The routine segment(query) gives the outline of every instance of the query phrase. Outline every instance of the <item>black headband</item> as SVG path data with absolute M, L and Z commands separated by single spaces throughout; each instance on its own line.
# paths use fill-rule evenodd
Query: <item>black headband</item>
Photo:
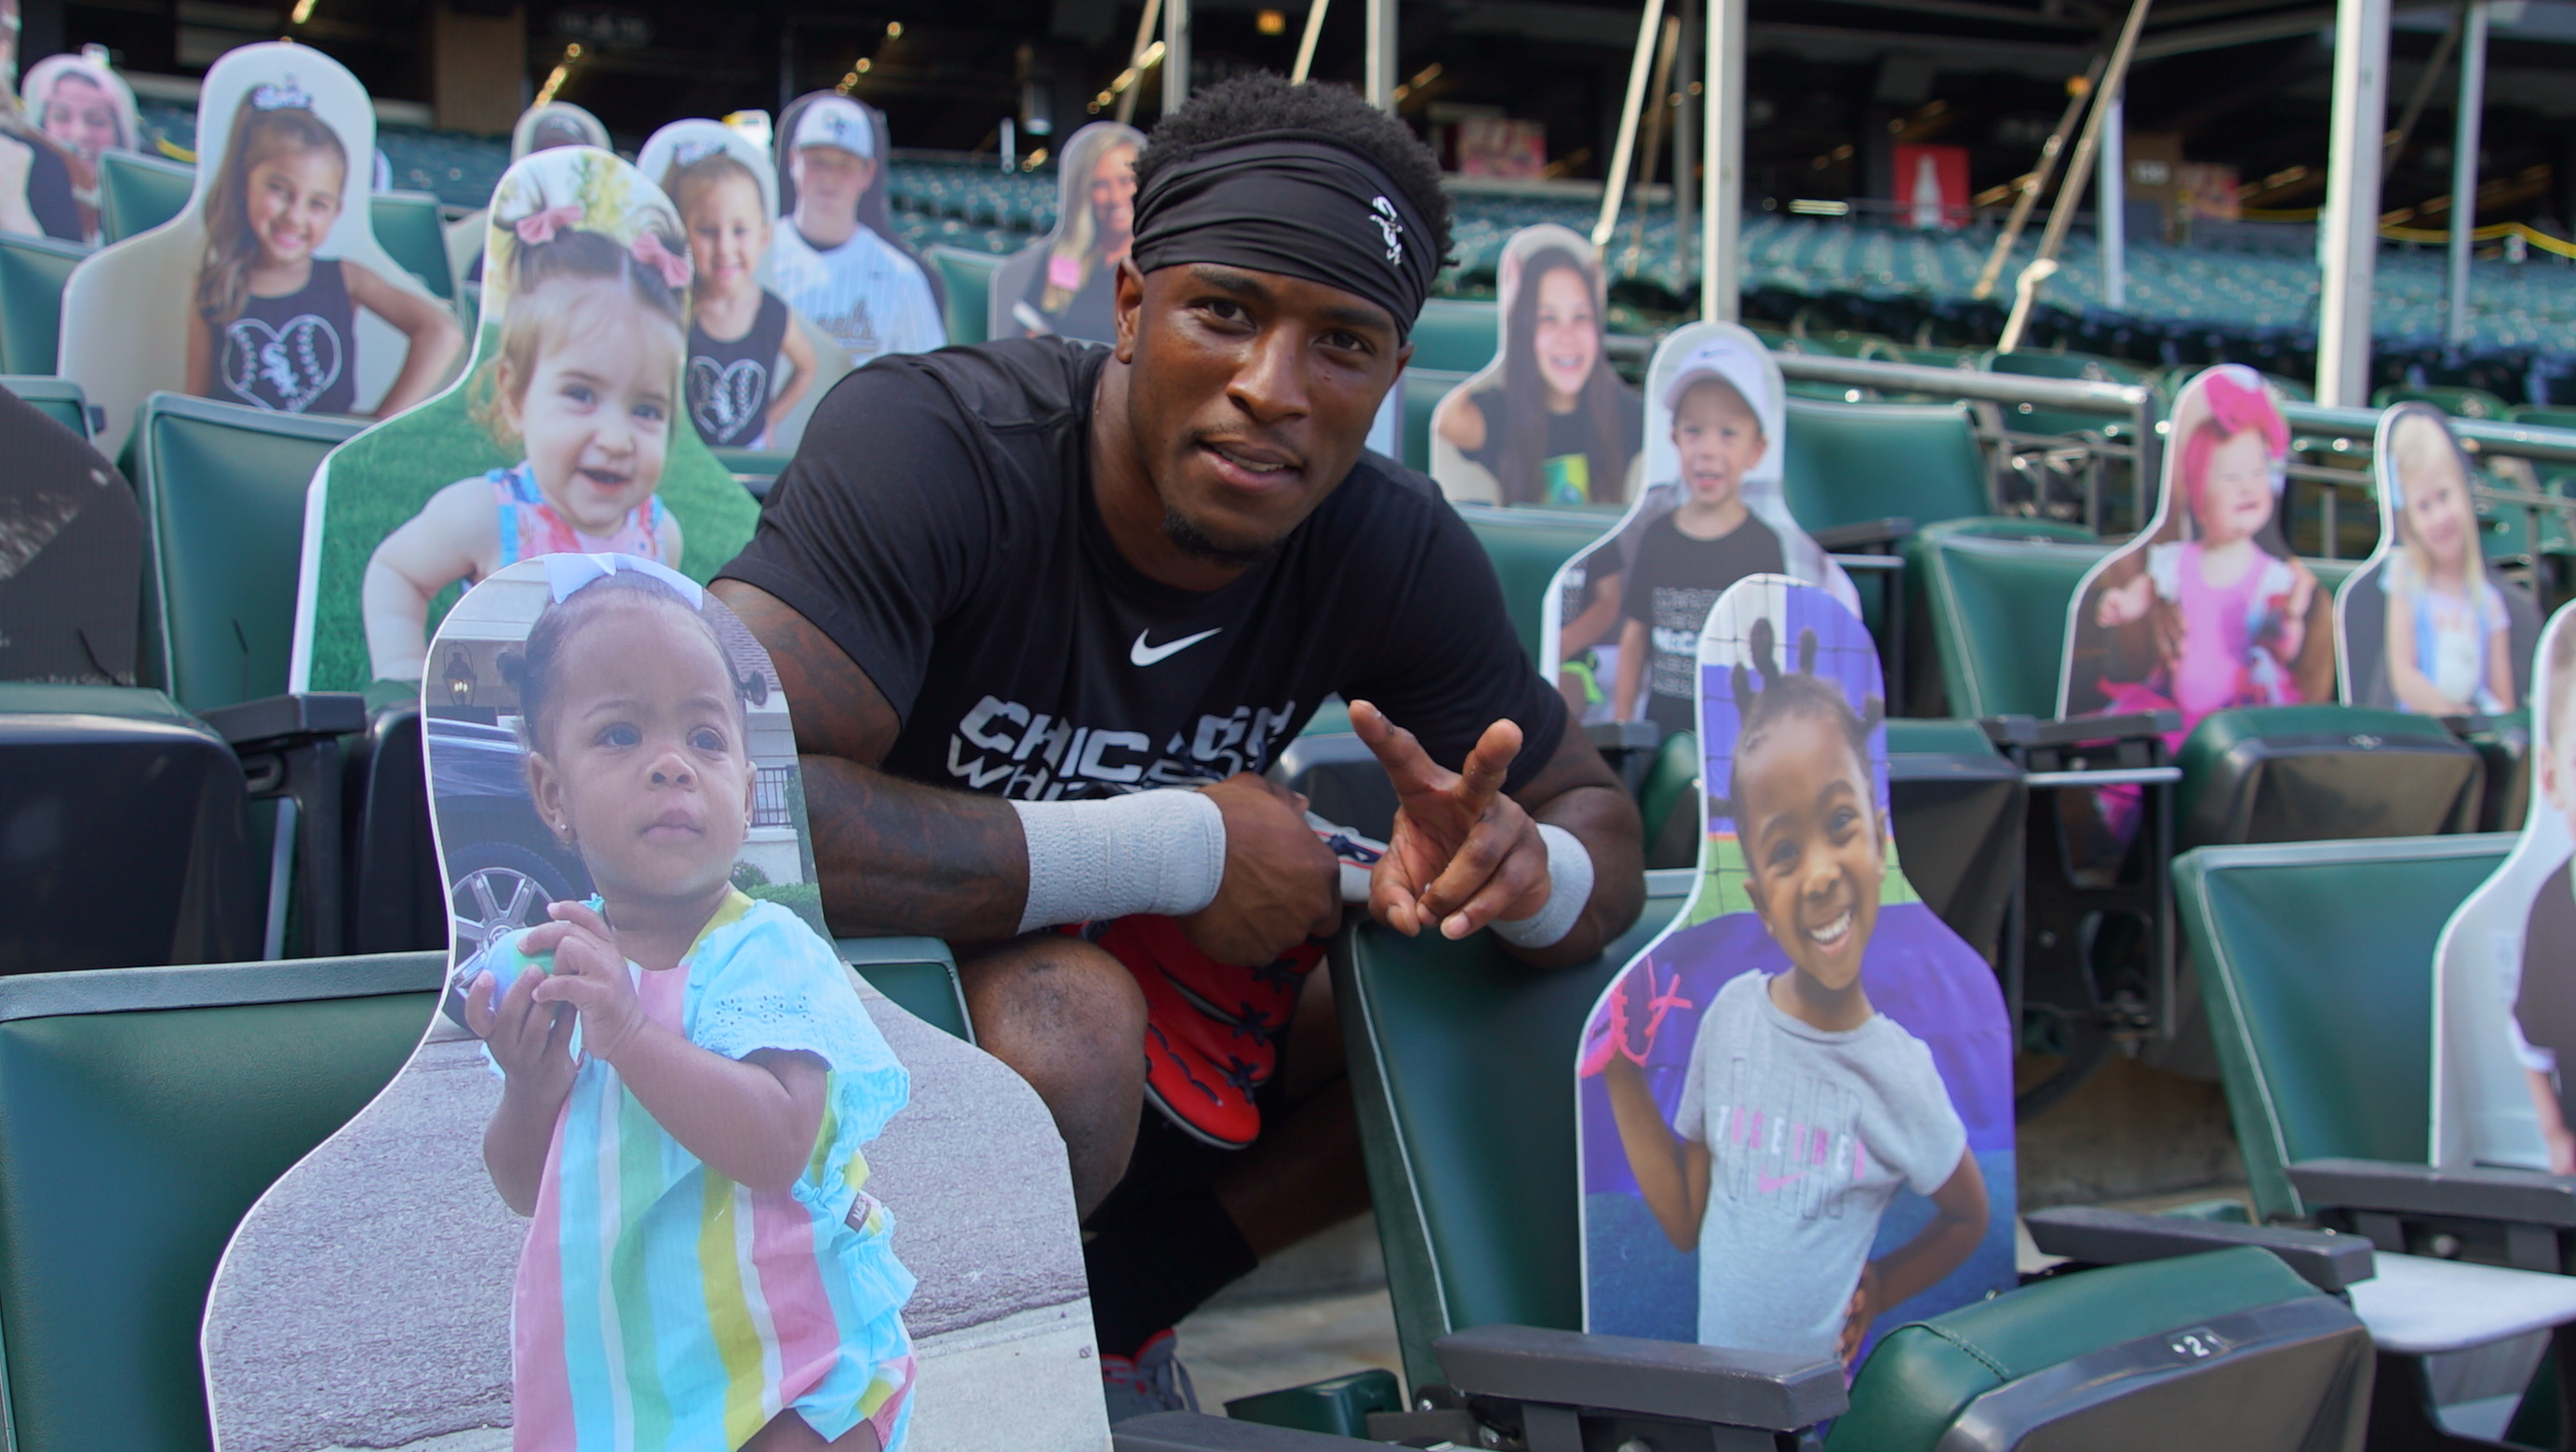
M 1177 264 L 1216 263 L 1294 277 L 1356 294 L 1388 311 L 1401 338 L 1409 334 L 1439 266 L 1436 239 L 1408 197 L 1382 170 L 1338 140 L 1315 131 L 1269 131 L 1209 146 L 1159 168 L 1135 199 L 1132 255 L 1144 273 Z

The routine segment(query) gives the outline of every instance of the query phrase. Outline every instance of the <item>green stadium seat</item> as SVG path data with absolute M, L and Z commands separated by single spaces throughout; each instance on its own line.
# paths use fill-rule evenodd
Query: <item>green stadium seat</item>
M 837 938 L 836 948 L 843 960 L 890 1000 L 924 1022 L 964 1042 L 975 1042 L 953 955 L 946 943 L 934 937 Z
M 85 396 L 76 382 L 55 376 L 0 376 L 0 386 L 86 441 L 92 436 L 91 419 Z
M 770 486 L 794 456 L 792 451 L 730 447 L 712 448 L 718 460 L 757 498 L 765 498 Z
M 2375 390 L 2370 401 L 2373 409 L 2384 409 L 2396 403 L 2414 401 L 2429 403 L 2454 417 L 2481 421 L 2503 421 L 2508 417 L 2509 407 L 2504 400 L 2482 389 L 2458 386 L 2390 386 Z
M 2510 423 L 2539 427 L 2576 431 L 2576 408 L 2541 405 L 2518 405 L 2507 409 L 2504 417 Z
M 100 218 L 103 241 L 113 243 L 155 228 L 182 212 L 195 188 L 195 167 L 140 153 L 110 151 L 102 155 L 99 168 Z
M 380 247 L 442 301 L 454 300 L 456 279 L 450 265 L 438 197 L 428 192 L 391 191 L 374 193 L 371 199 L 371 221 Z
M 216 1264 L 241 1217 L 278 1176 L 365 1106 L 407 1059 L 433 1012 L 444 952 L 366 958 L 25 975 L 0 980 L 0 1340 L 9 1444 L 25 1452 L 118 1447 L 143 1452 L 201 1452 L 212 1444 L 199 1353 L 200 1319 Z
M 2044 719 L 2055 717 L 2068 602 L 2083 574 L 2107 552 L 2107 547 L 2080 527 L 2033 519 L 1991 520 L 1951 520 L 1919 529 L 1903 546 L 1909 576 L 1922 590 L 1948 712 L 1974 720 L 2015 714 Z
M 1431 433 L 1433 414 L 1441 400 L 1469 376 L 1466 372 L 1409 365 L 1402 376 L 1404 414 L 1402 428 L 1402 462 L 1412 468 L 1428 472 L 1431 466 Z
M 983 343 L 988 337 L 991 277 L 1007 259 L 1001 255 L 936 244 L 923 250 L 925 258 L 937 273 L 945 294 L 944 323 L 948 341 L 953 344 Z
M 1964 404 L 1847 404 L 1792 398 L 1787 405 L 1784 495 L 1793 516 L 1810 534 L 1879 520 L 1906 519 L 1918 527 L 1939 521 L 1994 515 L 1987 458 L 1976 440 L 1973 420 Z
M 2392 710 L 2322 704 L 2231 709 L 2210 714 L 2187 737 L 2176 761 L 2184 773 L 2175 804 L 2178 849 L 2209 845 L 2470 832 L 2478 828 L 2485 773 L 2479 752 L 2431 718 Z
M 1492 361 L 1499 347 L 1498 305 L 1492 301 L 1434 298 L 1427 301 L 1409 336 L 1414 350 L 1409 367 L 1462 374 L 1474 372 Z
M 1559 511 L 1466 504 L 1454 506 L 1479 539 L 1495 568 L 1515 630 L 1533 664 L 1541 658 L 1541 615 L 1544 599 L 1563 563 L 1601 537 L 1616 520 L 1612 517 Z
M 0 372 L 15 376 L 46 376 L 56 372 L 62 294 L 74 267 L 95 249 L 45 238 L 0 233 Z
M 2126 385 L 2154 386 L 2151 371 L 2127 362 L 2080 353 L 2017 349 L 2014 353 L 1989 353 L 1984 363 L 1988 372 L 2036 378 L 2095 381 Z M 2092 431 L 2116 440 L 2135 433 L 2130 420 L 2119 416 L 2053 409 L 2026 403 L 2002 406 L 2005 425 L 2017 433 L 2067 437 Z

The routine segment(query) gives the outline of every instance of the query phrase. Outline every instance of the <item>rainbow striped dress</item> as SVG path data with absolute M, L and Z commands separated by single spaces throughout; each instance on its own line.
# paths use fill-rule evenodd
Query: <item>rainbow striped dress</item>
M 889 1452 L 901 1446 L 908 1430 L 915 1361 L 900 1313 L 916 1282 L 893 1254 L 891 1213 L 862 1190 L 869 1171 L 861 1150 L 908 1101 L 909 1077 L 867 1015 L 832 948 L 787 909 L 733 892 L 670 972 L 633 971 L 645 1012 L 698 1046 L 733 1059 L 762 1049 L 810 1052 L 830 1067 L 829 1096 L 811 1160 L 790 1191 L 757 1194 L 711 1170 L 666 1133 L 604 1062 L 582 1056 L 551 1145 L 517 1276 L 513 1309 L 514 1447 L 524 1452 L 731 1452 L 783 1411 L 792 1409 L 828 1441 L 868 1420 Z M 486 953 L 501 985 L 531 965 L 512 936 Z

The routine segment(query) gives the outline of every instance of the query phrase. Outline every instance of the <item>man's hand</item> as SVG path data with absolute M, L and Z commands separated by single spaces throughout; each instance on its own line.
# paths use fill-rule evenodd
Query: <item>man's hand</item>
M 1177 920 L 1191 944 L 1219 961 L 1251 968 L 1269 964 L 1309 937 L 1328 937 L 1340 927 L 1339 861 L 1305 821 L 1306 800 L 1257 774 L 1245 772 L 1200 789 L 1219 806 L 1225 825 L 1226 858 L 1219 891 L 1207 908 Z
M 1370 909 L 1381 922 L 1410 937 L 1434 922 L 1448 939 L 1462 939 L 1493 921 L 1526 919 L 1546 906 L 1551 890 L 1547 850 L 1530 815 L 1500 789 L 1524 741 L 1519 726 L 1505 719 L 1491 724 L 1466 759 L 1464 773 L 1450 771 L 1432 761 L 1411 732 L 1393 724 L 1371 703 L 1356 700 L 1349 705 L 1354 730 L 1378 758 L 1398 794 L 1399 806 L 1387 850 L 1373 870 Z

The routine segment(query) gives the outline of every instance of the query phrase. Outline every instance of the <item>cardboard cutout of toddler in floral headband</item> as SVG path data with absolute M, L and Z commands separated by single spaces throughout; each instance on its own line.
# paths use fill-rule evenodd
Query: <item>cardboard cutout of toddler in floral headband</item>
M 293 678 L 297 689 L 358 689 L 371 682 L 420 680 L 428 636 L 456 591 L 520 559 L 567 552 L 622 554 L 652 560 L 703 582 L 749 538 L 757 508 L 685 423 L 682 372 L 694 268 L 675 208 L 635 167 L 606 152 L 581 146 L 544 151 L 515 163 L 497 188 L 487 243 L 483 324 L 464 380 L 411 414 L 352 440 L 326 459 L 308 503 L 308 539 Z

